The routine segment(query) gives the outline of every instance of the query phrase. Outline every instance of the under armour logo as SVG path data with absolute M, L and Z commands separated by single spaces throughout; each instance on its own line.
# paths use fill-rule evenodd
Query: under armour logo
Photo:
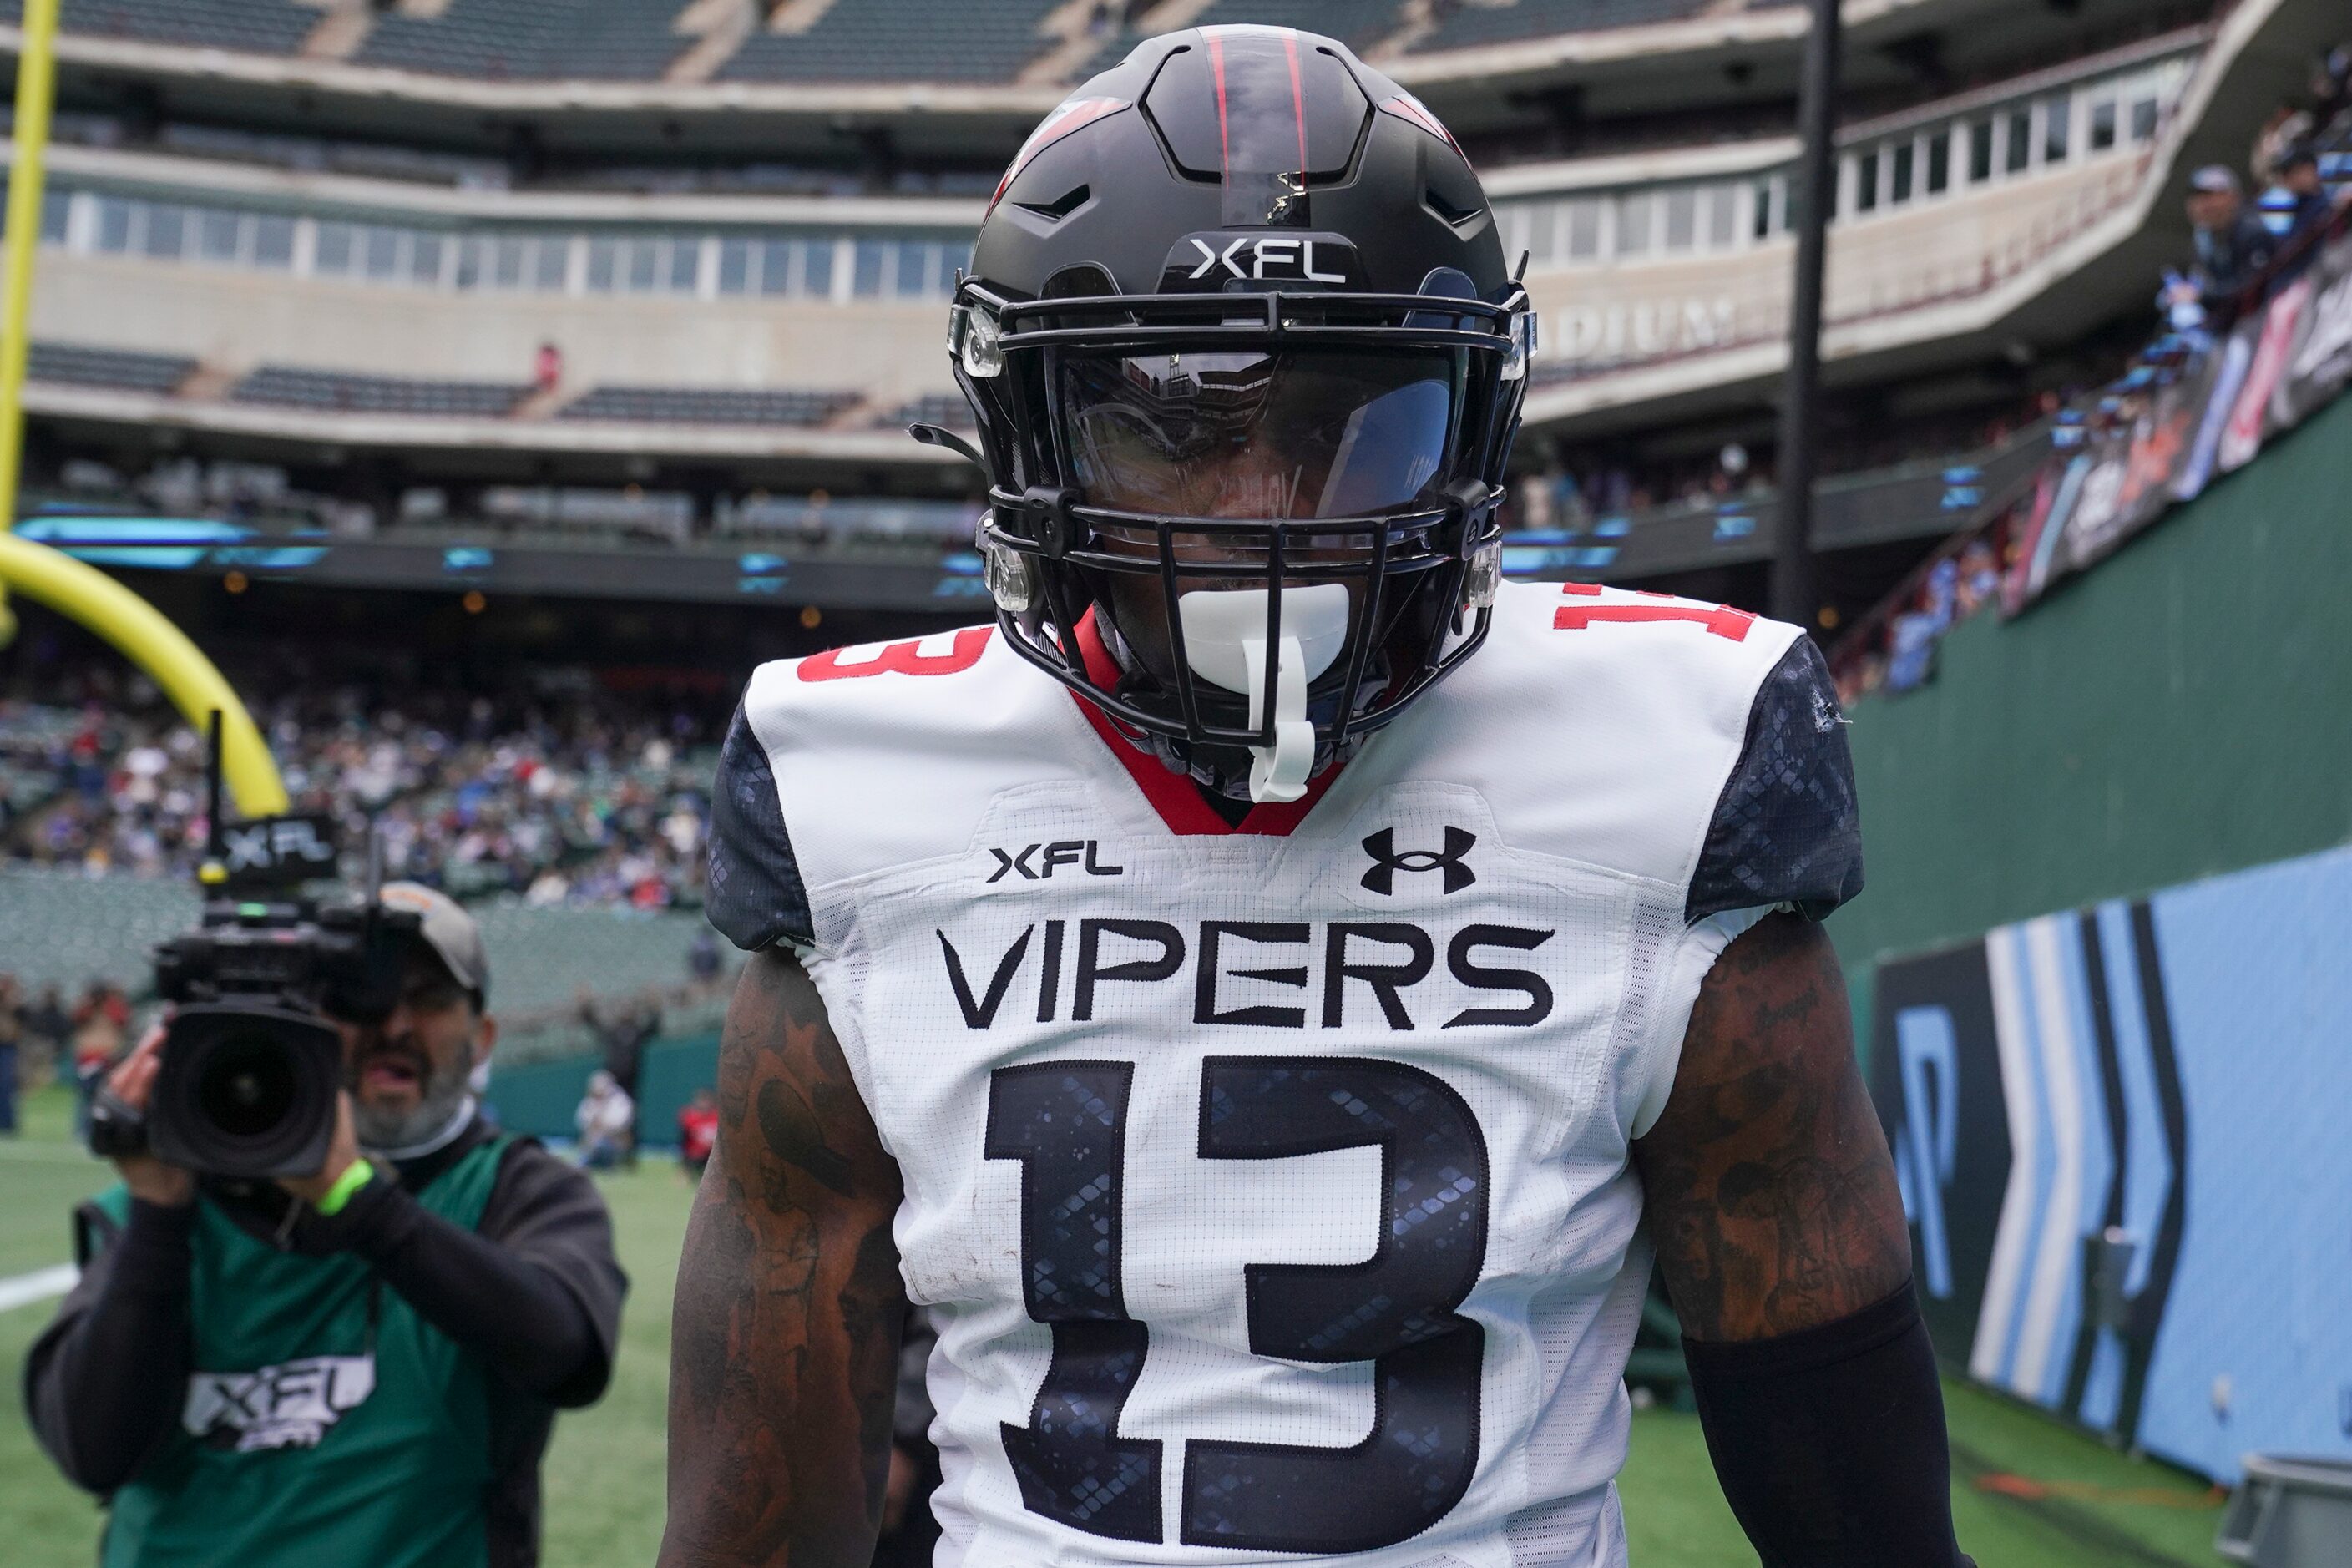
M 1362 847 L 1377 863 L 1362 876 L 1361 886 L 1384 897 L 1392 894 L 1396 872 L 1443 871 L 1443 892 L 1449 895 L 1470 886 L 1476 880 L 1475 873 L 1463 860 L 1477 841 L 1475 836 L 1467 830 L 1449 826 L 1445 828 L 1444 851 L 1418 850 L 1397 853 L 1394 845 L 1394 829 L 1385 827 L 1362 840 Z
M 1817 689 L 1811 694 L 1813 725 L 1818 733 L 1827 734 L 1842 724 L 1850 723 L 1839 712 L 1826 693 Z

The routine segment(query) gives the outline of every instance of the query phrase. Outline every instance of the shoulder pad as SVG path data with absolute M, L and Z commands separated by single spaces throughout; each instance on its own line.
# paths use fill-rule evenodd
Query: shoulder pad
M 740 702 L 723 743 L 713 797 L 706 890 L 706 914 L 711 924 L 740 949 L 757 952 L 782 942 L 806 946 L 814 941 L 807 893 L 788 832 L 770 755 Z
M 1811 638 L 1800 636 L 1759 688 L 1749 714 L 1743 750 L 1722 791 L 1687 897 L 1687 921 L 1735 910 L 1789 903 L 1809 918 L 1819 920 L 1862 891 L 1864 877 L 1855 788 L 1845 726 L 1829 672 Z

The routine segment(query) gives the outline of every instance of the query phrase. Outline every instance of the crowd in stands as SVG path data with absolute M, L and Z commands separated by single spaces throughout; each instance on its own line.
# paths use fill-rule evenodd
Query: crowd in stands
M 2070 402 L 2056 416 L 2053 443 L 2063 454 L 2111 436 L 2120 439 L 2146 416 L 2158 395 L 2213 353 L 2217 336 L 2291 283 L 2317 259 L 2322 237 L 2352 206 L 2352 40 L 2315 60 L 2305 95 L 2278 106 L 2255 140 L 2246 164 L 2255 199 L 2236 169 L 2211 163 L 2190 173 L 2184 195 L 2192 234 L 2192 251 L 2179 268 L 2167 270 L 2157 300 L 2160 329 L 2116 380 Z M 2038 590 L 2025 569 L 2037 540 L 2031 520 L 2035 498 L 2026 496 L 1981 525 L 1953 539 L 1836 647 L 1831 662 L 1846 700 L 1880 688 L 1906 690 L 1927 679 L 1937 644 L 1957 625 L 1995 602 L 2013 614 Z
M 715 736 L 713 717 L 690 708 L 599 693 L 553 697 L 321 685 L 255 704 L 296 810 L 340 817 L 344 851 L 356 873 L 371 820 L 381 837 L 386 875 L 440 885 L 460 899 L 513 896 L 533 905 L 698 906 Z M 185 877 L 200 858 L 205 839 L 205 745 L 143 678 L 98 661 L 0 697 L 0 837 L 10 863 Z
M 2200 168 L 2191 176 L 2185 204 L 2194 237 L 2194 262 L 2185 272 L 2167 273 L 2161 301 L 2171 327 L 2191 332 L 2205 326 L 2209 303 L 2231 300 L 2264 272 L 2281 253 L 2329 220 L 2336 208 L 2336 192 L 2352 174 L 2352 43 L 2331 51 L 2315 65 L 2306 103 L 2284 105 L 2268 120 L 2252 150 L 2248 167 L 2259 196 L 2250 204 L 2238 173 L 2221 163 Z
M 1774 493 L 1774 453 L 1730 439 L 1713 451 L 1633 459 L 1607 445 L 1586 447 L 1555 444 L 1538 449 L 1532 468 L 1517 480 L 1506 516 L 1506 528 L 1523 532 L 1580 531 L 1601 519 L 1633 517 L 1654 510 L 1759 501 Z M 1825 478 L 1978 454 L 2004 443 L 2055 415 L 2072 394 L 2072 382 L 2064 388 L 2026 389 L 2005 400 L 1944 414 L 1896 420 L 1884 418 L 1833 432 L 1822 453 Z
M 541 531 L 635 549 L 755 545 L 818 553 L 959 550 L 969 548 L 982 502 L 752 490 L 709 497 L 644 487 L 491 486 L 461 491 L 427 488 L 407 490 L 388 512 L 355 500 L 296 490 L 284 469 L 246 463 L 201 464 L 181 457 L 134 478 L 82 459 L 35 488 L 56 516 L 139 511 L 228 521 L 276 534 L 314 531 L 342 540 L 425 528 L 510 542 Z M 1717 449 L 1682 456 L 1630 455 L 1618 444 L 1534 443 L 1527 473 L 1516 483 L 1504 521 L 1512 531 L 1578 531 L 1601 519 L 1762 498 L 1774 489 L 1773 452 L 1732 439 Z M 1824 453 L 1824 471 L 1832 477 L 1982 452 L 2053 415 L 2080 381 L 2070 377 L 2062 387 L 2025 386 L 2001 401 L 1894 421 L 1880 417 L 1833 431 Z M 900 411 L 903 421 L 963 425 L 964 404 L 955 396 L 917 400 Z

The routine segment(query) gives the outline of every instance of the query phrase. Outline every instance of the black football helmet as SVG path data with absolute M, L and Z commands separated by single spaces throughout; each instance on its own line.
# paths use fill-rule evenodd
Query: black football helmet
M 1001 184 L 951 306 L 950 346 L 957 378 L 973 405 L 992 503 L 979 539 L 1003 633 L 1020 655 L 1078 692 L 1171 766 L 1236 798 L 1297 799 L 1310 777 L 1401 712 L 1475 650 L 1486 633 L 1499 576 L 1501 488 L 1536 333 L 1527 293 L 1507 268 L 1480 184 L 1450 133 L 1411 95 L 1327 37 L 1277 27 L 1227 26 L 1158 37 L 1077 90 L 1031 135 Z

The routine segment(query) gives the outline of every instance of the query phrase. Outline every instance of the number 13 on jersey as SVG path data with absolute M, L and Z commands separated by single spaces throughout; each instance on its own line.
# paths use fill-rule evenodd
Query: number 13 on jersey
M 1381 1150 L 1380 1242 L 1370 1259 L 1348 1265 L 1244 1264 L 1250 1352 L 1298 1363 L 1372 1363 L 1373 1414 L 1369 1436 L 1349 1447 L 1192 1439 L 1182 1443 L 1180 1539 L 1187 1545 L 1325 1554 L 1369 1551 L 1406 1540 L 1435 1524 L 1464 1497 L 1477 1465 L 1484 1330 L 1456 1310 L 1478 1280 L 1487 1243 L 1488 1168 L 1485 1140 L 1467 1104 L 1438 1077 L 1404 1064 L 1360 1058 L 1209 1057 L 1202 1066 L 1197 1155 L 1202 1159 L 1273 1161 L 1366 1145 Z M 1024 1427 L 1004 1423 L 1003 1441 L 1027 1510 L 1073 1528 L 1118 1540 L 1161 1542 L 1161 1441 L 1120 1436 L 1119 1416 L 1150 1356 L 1150 1325 L 1129 1315 L 1121 1280 L 1123 1169 L 1132 1063 L 1087 1059 L 1000 1068 L 992 1075 L 985 1155 L 1022 1163 L 1021 1258 L 1026 1311 L 1052 1330 L 1053 1357 Z

